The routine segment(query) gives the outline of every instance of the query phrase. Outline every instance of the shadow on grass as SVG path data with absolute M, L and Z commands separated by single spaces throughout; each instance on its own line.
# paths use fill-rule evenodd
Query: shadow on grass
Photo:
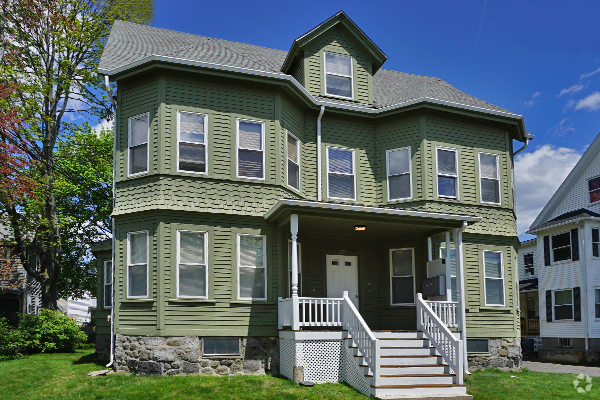
M 88 364 L 89 365 L 94 365 L 102 367 L 105 367 L 106 363 L 107 363 L 106 360 L 100 360 L 96 359 L 96 357 L 95 353 L 92 353 L 81 357 L 73 362 L 73 364 L 78 365 Z

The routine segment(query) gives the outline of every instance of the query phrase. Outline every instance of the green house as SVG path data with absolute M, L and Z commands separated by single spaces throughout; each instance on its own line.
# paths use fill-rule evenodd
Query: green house
M 366 395 L 464 393 L 463 374 L 470 368 L 486 367 L 521 368 L 514 189 L 513 143 L 529 141 L 522 117 L 461 92 L 440 79 L 381 69 L 388 56 L 342 11 L 293 41 L 289 52 L 118 21 L 114 24 L 98 69 L 116 84 L 114 240 L 94 248 L 98 261 L 98 344 L 117 369 L 146 374 L 239 374 L 279 373 L 298 381 L 346 381 Z

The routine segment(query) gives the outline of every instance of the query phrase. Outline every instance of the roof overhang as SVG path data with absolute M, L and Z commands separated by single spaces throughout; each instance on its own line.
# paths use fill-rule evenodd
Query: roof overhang
M 571 224 L 577 224 L 583 221 L 589 220 L 596 221 L 600 221 L 600 217 L 588 216 L 576 216 L 578 217 L 569 218 L 541 225 L 535 228 L 531 229 L 526 232 L 528 234 L 537 234 L 544 231 Z

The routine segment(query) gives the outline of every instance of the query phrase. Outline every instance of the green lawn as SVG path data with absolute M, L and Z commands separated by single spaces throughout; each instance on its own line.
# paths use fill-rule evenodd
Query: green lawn
M 203 398 L 216 399 L 366 399 L 353 389 L 343 384 L 326 384 L 308 388 L 301 387 L 285 379 L 269 376 L 205 377 L 201 376 L 149 377 L 115 374 L 93 378 L 85 376 L 89 371 L 104 369 L 102 363 L 95 362 L 92 350 L 83 350 L 72 354 L 40 354 L 13 361 L 0 362 L 0 395 L 1 399 L 89 399 L 180 399 Z M 549 374 L 526 371 L 515 373 L 506 373 L 494 370 L 478 371 L 467 379 L 468 391 L 476 400 L 551 399 L 600 399 L 600 378 L 593 378 L 591 392 L 580 394 L 573 387 L 574 374 Z

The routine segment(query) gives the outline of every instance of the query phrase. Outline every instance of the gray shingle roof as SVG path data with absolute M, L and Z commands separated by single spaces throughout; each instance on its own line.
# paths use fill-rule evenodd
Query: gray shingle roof
M 265 72 L 280 72 L 288 52 L 247 44 L 141 25 L 117 20 L 113 26 L 98 67 L 102 71 L 110 71 L 152 55 L 157 55 L 252 69 Z M 451 102 L 516 115 L 508 111 L 462 92 L 438 78 L 409 74 L 380 68 L 374 76 L 374 104 L 368 106 L 375 109 L 391 106 L 413 100 L 426 98 Z M 327 98 L 322 100 L 343 104 L 357 104 L 353 102 Z

